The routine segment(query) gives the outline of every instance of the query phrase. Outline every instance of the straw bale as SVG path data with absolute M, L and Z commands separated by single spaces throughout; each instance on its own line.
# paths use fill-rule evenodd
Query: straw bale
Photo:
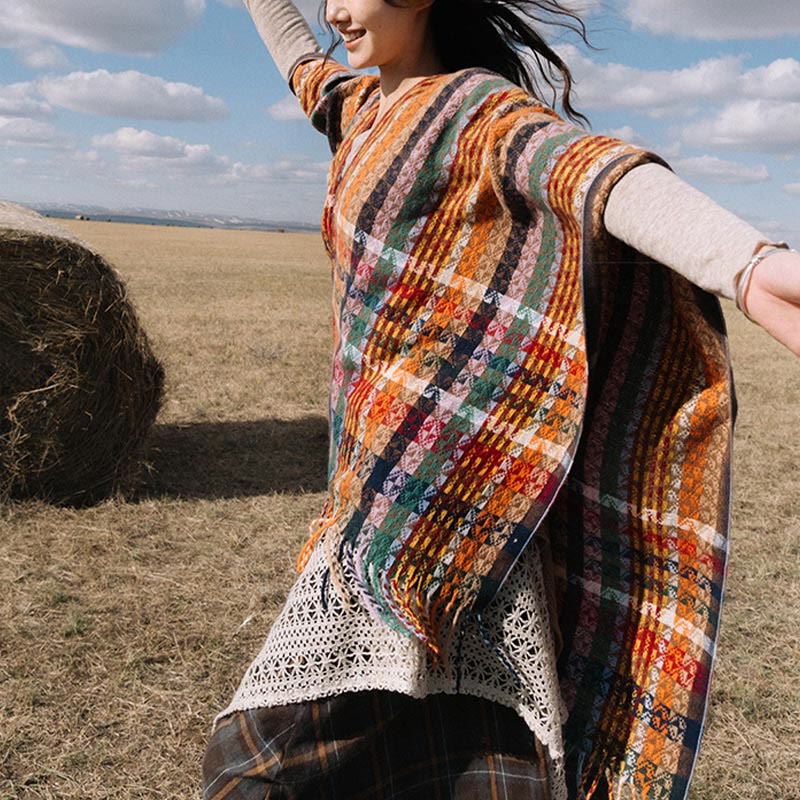
M 163 368 L 154 355 L 120 278 L 103 258 L 69 232 L 31 210 L 0 201 L 0 499 L 37 497 L 61 504 L 84 505 L 102 500 L 122 488 L 136 470 L 144 440 L 159 410 L 163 388 Z

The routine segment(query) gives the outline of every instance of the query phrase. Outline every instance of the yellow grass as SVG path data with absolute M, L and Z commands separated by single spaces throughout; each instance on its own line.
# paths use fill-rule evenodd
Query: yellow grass
M 324 491 L 326 446 L 325 397 L 329 373 L 328 263 L 317 235 L 218 231 L 69 221 L 68 226 L 104 253 L 122 272 L 168 373 L 168 399 L 148 457 L 152 466 L 132 498 L 76 512 L 33 503 L 8 506 L 0 516 L 0 799 L 196 798 L 204 742 L 214 713 L 225 704 L 292 582 L 294 556 Z M 762 333 L 731 313 L 741 412 L 738 426 L 734 541 L 722 635 L 709 724 L 692 794 L 693 800 L 785 800 L 800 798 L 800 518 L 796 462 L 800 450 L 798 366 Z

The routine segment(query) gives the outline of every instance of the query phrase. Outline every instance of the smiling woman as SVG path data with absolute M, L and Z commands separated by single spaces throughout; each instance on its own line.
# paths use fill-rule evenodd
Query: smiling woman
M 535 16 L 576 17 L 550 0 L 465 0 L 458 13 L 483 17 L 494 30 L 481 41 L 453 36 L 458 58 L 438 43 L 435 17 L 450 1 L 328 0 L 327 19 L 342 35 L 351 67 L 378 67 L 378 76 L 356 74 L 325 57 L 289 0 L 247 0 L 255 23 L 313 125 L 326 136 L 333 154 L 321 231 L 333 264 L 334 364 L 330 397 L 331 437 L 328 498 L 299 557 L 300 578 L 212 736 L 204 765 L 207 800 L 274 797 L 451 798 L 681 800 L 687 793 L 702 730 L 716 640 L 727 548 L 733 402 L 724 326 L 714 293 L 730 299 L 795 353 L 800 354 L 800 257 L 678 180 L 658 156 L 612 137 L 590 134 L 544 105 L 521 57 L 498 58 L 493 37 L 509 48 L 530 42 L 542 76 L 552 67 L 562 76 L 564 109 L 571 117 L 569 69 L 533 29 Z
M 565 62 L 537 31 L 516 14 L 512 7 L 498 3 L 488 6 L 478 0 L 453 4 L 448 0 L 415 0 L 410 3 L 396 3 L 341 0 L 323 4 L 329 27 L 334 26 L 344 41 L 350 65 L 356 68 L 379 66 L 384 95 L 389 94 L 389 85 L 398 82 L 391 77 L 397 72 L 404 74 L 410 69 L 417 76 L 456 71 L 465 67 L 480 66 L 504 75 L 538 95 L 540 82 L 551 89 L 555 100 L 559 88 L 564 109 L 568 117 L 587 122 L 574 108 L 571 101 L 572 76 Z M 556 3 L 540 2 L 528 10 L 536 15 L 531 19 L 575 31 L 586 42 L 586 29 L 580 17 Z M 356 42 L 366 34 L 376 42 L 363 47 Z M 526 61 L 520 54 L 528 50 L 533 57 Z M 363 27 L 359 27 L 359 19 L 364 19 Z

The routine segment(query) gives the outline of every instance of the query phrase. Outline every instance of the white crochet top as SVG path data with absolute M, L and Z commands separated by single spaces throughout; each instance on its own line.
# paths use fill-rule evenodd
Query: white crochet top
M 483 636 L 476 622 L 467 627 L 460 648 L 460 663 L 432 665 L 424 645 L 372 618 L 361 604 L 347 605 L 333 590 L 324 591 L 326 562 L 321 547 L 317 548 L 292 590 L 263 647 L 247 671 L 230 705 L 220 716 L 239 710 L 295 703 L 347 692 L 389 690 L 420 698 L 435 693 L 461 693 L 487 699 L 515 709 L 546 749 L 553 800 L 567 798 L 563 769 L 563 747 L 561 727 L 565 712 L 559 691 L 553 635 L 550 624 L 546 588 L 539 549 L 533 545 L 527 549 L 500 592 L 483 614 Z

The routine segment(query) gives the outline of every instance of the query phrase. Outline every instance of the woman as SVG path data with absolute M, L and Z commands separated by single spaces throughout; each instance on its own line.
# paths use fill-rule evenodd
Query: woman
M 229 708 L 221 714 L 203 766 L 206 798 L 683 797 L 688 787 L 704 716 L 724 574 L 733 404 L 723 325 L 718 305 L 704 289 L 737 299 L 740 309 L 800 354 L 800 258 L 679 181 L 656 156 L 607 137 L 589 135 L 542 105 L 515 45 L 533 49 L 545 84 L 551 67 L 563 77 L 565 110 L 573 119 L 568 69 L 517 10 L 575 20 L 555 2 L 328 0 L 327 19 L 342 35 L 352 68 L 377 67 L 380 76 L 356 75 L 326 59 L 290 0 L 246 0 L 257 27 L 313 124 L 328 136 L 333 156 L 321 230 L 333 263 L 335 349 L 332 383 L 329 499 L 300 558 L 301 576 Z

